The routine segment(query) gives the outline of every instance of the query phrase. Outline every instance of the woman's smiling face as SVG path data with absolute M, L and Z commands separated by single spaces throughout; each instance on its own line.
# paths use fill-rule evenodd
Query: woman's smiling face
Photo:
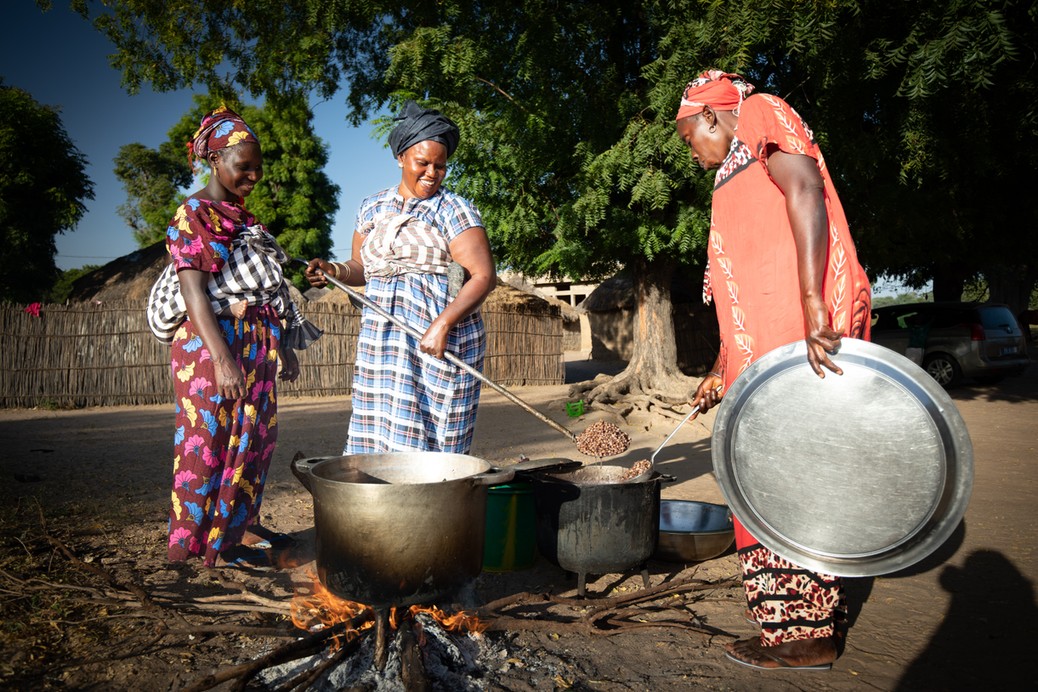
M 221 186 L 231 194 L 243 198 L 248 196 L 263 176 L 262 155 L 260 147 L 256 142 L 246 142 L 221 150 L 217 152 L 213 167 L 214 174 Z
M 425 140 L 410 147 L 398 157 L 402 170 L 400 193 L 406 199 L 414 197 L 426 199 L 434 195 L 439 189 L 446 175 L 447 169 L 447 149 L 444 144 L 430 140 Z

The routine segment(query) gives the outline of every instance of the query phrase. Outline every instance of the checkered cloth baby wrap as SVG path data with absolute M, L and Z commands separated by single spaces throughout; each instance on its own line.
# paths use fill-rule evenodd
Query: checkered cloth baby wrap
M 373 276 L 391 277 L 406 273 L 447 274 L 451 258 L 447 239 L 438 229 L 414 216 L 404 213 L 384 213 L 372 221 L 373 228 L 366 234 L 360 253 L 367 279 Z
M 287 320 L 281 344 L 292 349 L 304 349 L 320 337 L 323 332 L 305 319 L 291 298 L 283 278 L 282 265 L 290 259 L 270 233 L 257 224 L 241 232 L 232 242 L 230 253 L 220 272 L 211 274 L 207 290 L 214 312 L 219 316 L 233 304 L 244 301 L 251 305 L 273 304 L 279 316 Z M 147 309 L 148 324 L 154 335 L 164 343 L 171 343 L 175 332 L 187 315 L 186 306 L 182 296 L 175 266 L 171 263 L 162 272 L 151 289 Z

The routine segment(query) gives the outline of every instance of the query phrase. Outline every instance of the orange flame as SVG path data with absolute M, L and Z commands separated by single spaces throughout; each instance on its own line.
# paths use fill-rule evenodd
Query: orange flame
M 460 611 L 452 615 L 449 615 L 436 606 L 426 606 L 412 605 L 409 609 L 410 615 L 414 617 L 420 613 L 425 613 L 429 615 L 448 632 L 471 632 L 480 633 L 486 630 L 489 625 L 479 620 L 475 615 L 471 615 L 465 611 Z
M 307 570 L 307 576 L 313 581 L 309 591 L 299 590 L 291 601 L 290 610 L 292 622 L 298 628 L 308 631 L 315 631 L 349 621 L 367 609 L 366 605 L 337 597 L 326 588 L 312 570 Z M 336 648 L 358 636 L 362 632 L 372 627 L 373 623 L 369 621 L 357 629 L 348 629 L 342 635 L 342 642 L 338 636 L 334 638 Z
M 361 603 L 340 598 L 329 591 L 311 569 L 306 573 L 313 583 L 308 590 L 304 587 L 297 591 L 290 604 L 291 620 L 296 627 L 308 631 L 315 631 L 349 621 L 370 607 Z M 389 625 L 394 631 L 405 617 L 413 618 L 420 613 L 426 613 L 448 632 L 470 632 L 481 633 L 487 629 L 488 624 L 481 622 L 476 616 L 465 611 L 448 614 L 436 606 L 413 605 L 406 609 L 391 608 L 389 614 Z M 373 626 L 373 622 L 367 622 L 358 629 L 350 629 L 343 633 L 343 642 L 335 638 L 336 647 L 351 640 Z

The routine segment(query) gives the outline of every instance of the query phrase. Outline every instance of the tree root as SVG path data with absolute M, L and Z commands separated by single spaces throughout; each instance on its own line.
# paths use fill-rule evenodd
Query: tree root
M 700 380 L 677 372 L 654 373 L 644 372 L 633 363 L 614 377 L 600 376 L 593 381 L 574 385 L 568 390 L 571 398 L 580 398 L 595 409 L 609 411 L 619 416 L 626 422 L 631 415 L 638 413 L 658 415 L 668 419 L 679 420 L 685 416 L 677 409 L 687 407 L 689 395 Z
M 677 581 L 668 581 L 632 594 L 612 598 L 592 599 L 561 597 L 542 594 L 520 593 L 491 602 L 478 609 L 477 617 L 488 624 L 488 631 L 526 630 L 536 632 L 563 632 L 579 634 L 609 636 L 637 629 L 656 627 L 681 627 L 711 635 L 736 636 L 723 630 L 708 626 L 684 608 L 676 608 L 671 602 L 675 596 L 696 592 L 705 592 L 738 587 L 740 580 L 733 578 L 710 582 L 693 576 Z M 696 595 L 695 600 L 702 600 L 706 595 Z M 644 618 L 653 615 L 661 618 L 650 620 Z M 683 607 L 686 602 L 683 598 L 680 602 Z

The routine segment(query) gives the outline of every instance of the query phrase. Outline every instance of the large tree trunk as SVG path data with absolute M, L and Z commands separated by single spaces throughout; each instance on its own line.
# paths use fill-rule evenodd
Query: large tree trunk
M 659 412 L 670 417 L 674 416 L 673 406 L 687 403 L 690 390 L 699 380 L 684 375 L 679 369 L 674 324 L 671 287 L 675 266 L 674 262 L 661 260 L 650 263 L 640 259 L 631 266 L 637 310 L 633 332 L 634 340 L 631 357 L 625 370 L 615 376 L 612 380 L 596 386 L 583 397 L 587 402 L 613 406 L 618 413 L 625 415 L 636 409 Z
M 933 298 L 935 302 L 948 301 L 960 301 L 967 281 L 972 274 L 963 266 L 956 263 L 940 263 L 935 266 L 932 282 L 933 290 Z
M 1023 265 L 1011 267 L 1002 266 L 985 269 L 984 274 L 987 281 L 990 302 L 1006 303 L 1016 316 L 1029 308 L 1030 299 L 1038 279 L 1038 267 Z

